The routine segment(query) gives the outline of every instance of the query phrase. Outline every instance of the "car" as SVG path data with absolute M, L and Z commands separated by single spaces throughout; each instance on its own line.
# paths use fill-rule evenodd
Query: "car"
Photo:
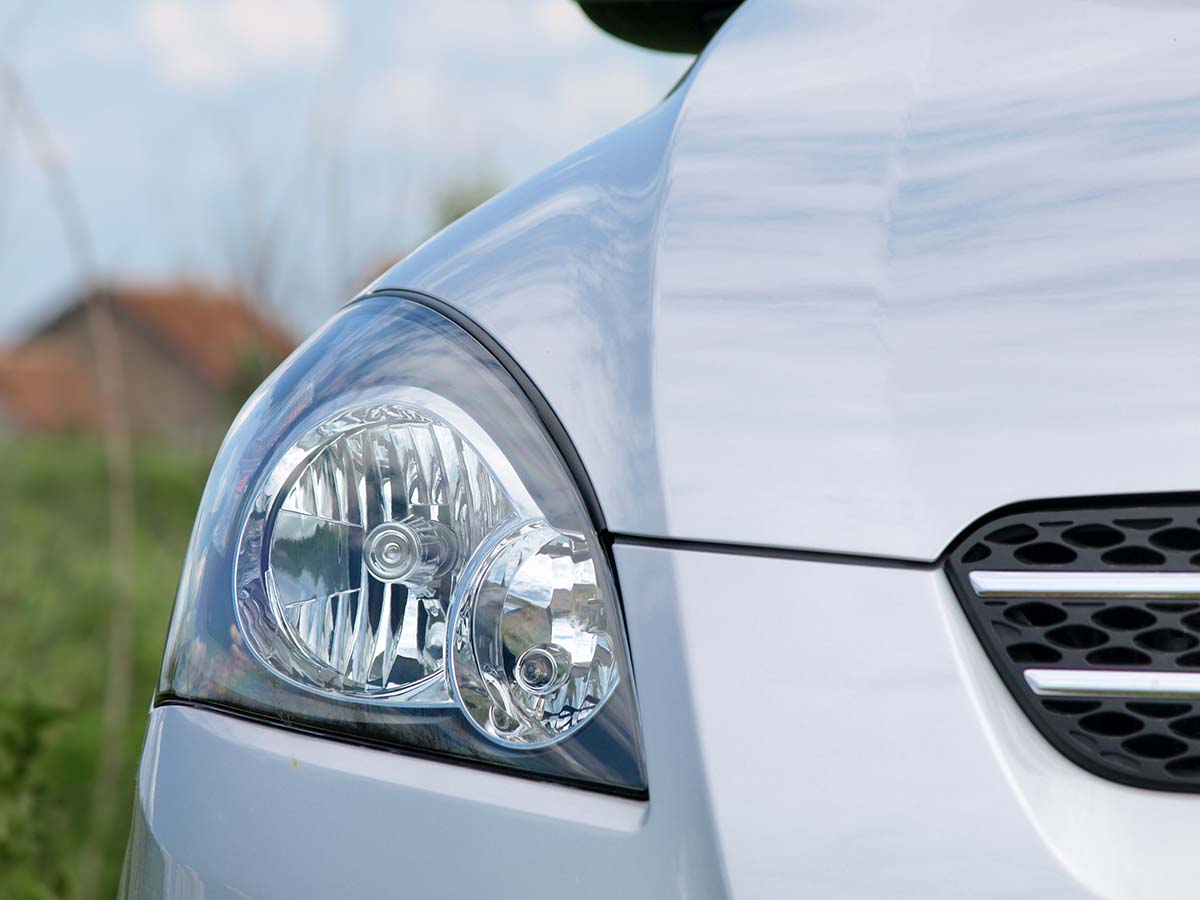
M 1181 3 L 754 0 L 732 3 L 585 5 L 599 25 L 654 46 L 704 48 L 683 81 L 655 108 L 469 214 L 382 276 L 333 317 L 268 378 L 234 422 L 213 469 L 187 556 L 143 754 L 122 889 L 125 897 L 877 898 L 1168 898 L 1193 896 L 1200 829 L 1200 352 L 1200 11 Z

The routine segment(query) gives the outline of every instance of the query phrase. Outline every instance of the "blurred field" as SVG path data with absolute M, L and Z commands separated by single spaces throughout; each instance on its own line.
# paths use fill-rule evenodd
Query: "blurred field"
M 105 466 L 102 445 L 90 438 L 28 437 L 0 440 L 0 899 L 67 897 L 74 892 L 73 878 L 86 828 L 91 781 L 97 756 L 110 600 Z M 190 457 L 175 448 L 140 446 L 135 457 L 136 529 L 134 599 L 137 629 L 133 713 L 123 740 L 124 763 L 119 792 L 132 803 L 137 761 L 183 555 L 211 458 L 198 453 Z M 115 896 L 129 822 L 127 803 L 109 835 L 100 897 Z

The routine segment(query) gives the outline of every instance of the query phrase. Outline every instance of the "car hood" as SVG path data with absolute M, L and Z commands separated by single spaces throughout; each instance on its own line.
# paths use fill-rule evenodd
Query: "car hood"
M 513 353 L 560 417 L 592 479 L 611 532 L 931 560 L 971 521 L 1001 505 L 1033 498 L 1191 490 L 1200 485 L 1200 8 L 1187 4 L 1043 0 L 879 3 L 752 0 L 734 15 L 681 86 L 655 110 L 487 204 L 430 242 L 375 284 L 424 291 L 460 308 Z

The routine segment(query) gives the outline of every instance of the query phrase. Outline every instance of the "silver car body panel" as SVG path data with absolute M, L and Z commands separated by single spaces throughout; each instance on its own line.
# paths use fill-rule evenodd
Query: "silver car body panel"
M 1160 899 L 1194 895 L 1195 846 L 1200 842 L 1200 797 L 1146 791 L 1107 782 L 1073 765 L 1045 742 L 999 682 L 941 572 L 616 546 L 638 685 L 651 790 L 646 804 L 338 743 L 189 708 L 156 709 L 139 780 L 137 821 L 130 847 L 130 897 L 283 898 L 330 896 L 474 896 L 666 898 L 893 897 L 1005 900 L 1016 897 Z M 760 604 L 759 628 L 741 630 L 737 605 Z
M 939 569 L 920 565 L 869 565 L 635 545 L 634 535 L 933 560 L 966 524 L 1004 503 L 1040 497 L 1195 489 L 1200 427 L 1200 8 L 1188 2 L 748 0 L 713 42 L 684 84 L 653 111 L 465 217 L 374 285 L 423 291 L 457 308 L 505 346 L 548 400 L 580 453 L 616 542 L 614 549 L 641 709 L 650 792 L 645 804 L 339 743 L 181 706 L 155 709 L 143 760 L 126 876 L 127 897 L 484 896 L 638 898 L 777 897 L 1163 900 L 1194 895 L 1200 796 L 1125 788 L 1079 769 L 1042 739 L 998 678 Z
M 613 531 L 931 560 L 974 518 L 1002 504 L 1040 497 L 1196 488 L 1200 417 L 1194 415 L 1200 362 L 1200 7 L 1166 2 L 931 0 L 891 4 L 862 0 L 750 0 L 728 23 L 680 90 L 655 111 L 488 204 L 392 269 L 378 284 L 429 291 L 463 309 L 504 344 L 544 392 L 578 446 Z

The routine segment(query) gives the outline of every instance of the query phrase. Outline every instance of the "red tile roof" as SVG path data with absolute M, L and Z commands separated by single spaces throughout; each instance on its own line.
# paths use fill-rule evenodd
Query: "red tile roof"
M 158 284 L 113 284 L 102 289 L 102 295 L 112 299 L 119 318 L 162 347 L 169 356 L 179 360 L 202 381 L 220 392 L 235 389 L 251 354 L 264 357 L 270 368 L 294 348 L 294 340 L 254 311 L 235 293 L 189 282 Z M 0 348 L 0 429 L 6 420 L 28 430 L 98 429 L 102 423 L 100 396 L 88 344 L 54 334 L 55 325 L 82 311 L 83 298 L 62 312 L 25 343 L 11 349 Z
M 181 282 L 161 285 L 118 284 L 107 289 L 117 306 L 156 338 L 206 380 L 221 388 L 229 387 L 237 376 L 247 353 L 264 353 L 275 362 L 281 361 L 295 347 L 295 342 L 279 328 L 268 322 L 247 305 L 238 294 L 195 283 Z

